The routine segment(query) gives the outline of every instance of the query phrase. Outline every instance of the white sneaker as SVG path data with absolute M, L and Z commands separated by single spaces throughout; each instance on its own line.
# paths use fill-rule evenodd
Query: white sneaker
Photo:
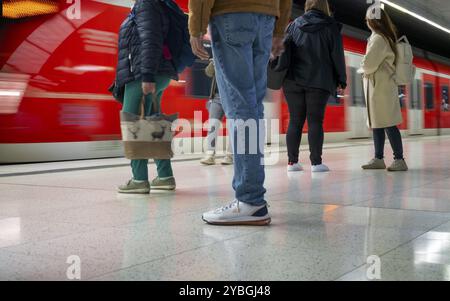
M 213 154 L 208 154 L 202 159 L 201 159 L 200 163 L 204 165 L 215 165 L 215 155 Z
M 222 165 L 232 165 L 233 163 L 233 156 L 228 154 L 228 155 L 225 156 L 221 162 Z
M 249 225 L 264 226 L 270 224 L 271 220 L 270 216 L 268 212 L 267 205 L 255 206 L 235 200 L 229 204 L 225 206 L 212 211 L 207 212 L 203 214 L 202 219 L 206 222 L 210 224 L 219 225 Z
M 287 167 L 287 171 L 290 172 L 296 172 L 303 171 L 303 167 L 298 163 L 293 163 L 295 164 L 289 163 Z
M 330 170 L 326 165 L 322 164 L 318 165 L 313 165 L 311 169 L 312 172 L 329 172 Z

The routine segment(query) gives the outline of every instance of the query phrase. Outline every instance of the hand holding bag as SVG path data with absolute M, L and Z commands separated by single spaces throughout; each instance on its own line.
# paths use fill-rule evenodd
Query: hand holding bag
M 117 101 L 123 104 L 124 98 L 125 88 L 124 86 L 120 87 L 118 86 L 116 81 L 114 81 L 110 86 L 108 89 L 108 90 Z
M 152 95 L 152 115 L 145 117 L 145 96 L 142 99 L 140 116 L 126 112 L 121 111 L 121 129 L 125 155 L 126 159 L 169 159 L 173 157 L 172 144 L 174 133 L 172 130 L 172 123 L 178 118 L 178 114 L 168 115 L 159 113 L 159 109 L 156 104 L 156 96 Z

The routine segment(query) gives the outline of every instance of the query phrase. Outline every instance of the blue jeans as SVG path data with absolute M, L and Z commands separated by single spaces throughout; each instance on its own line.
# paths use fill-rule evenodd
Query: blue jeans
M 219 92 L 224 110 L 228 120 L 228 128 L 232 144 L 234 159 L 234 172 L 233 187 L 236 199 L 251 205 L 260 206 L 266 203 L 264 196 L 265 192 L 264 183 L 265 178 L 263 148 L 265 136 L 265 128 L 258 122 L 264 118 L 263 100 L 267 89 L 267 69 L 272 43 L 275 17 L 267 15 L 254 13 L 230 13 L 213 17 L 210 23 L 210 28 L 212 40 L 212 46 Z M 245 129 L 248 123 L 254 123 L 254 131 Z M 243 149 L 239 145 L 246 145 Z

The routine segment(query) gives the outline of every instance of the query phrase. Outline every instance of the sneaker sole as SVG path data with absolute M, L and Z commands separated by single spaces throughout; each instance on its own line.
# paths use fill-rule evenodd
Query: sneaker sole
M 219 221 L 209 221 L 203 218 L 203 215 L 202 217 L 203 221 L 209 224 L 214 225 L 233 226 L 239 225 L 258 226 L 266 226 L 270 224 L 271 222 L 271 218 L 269 217 L 262 220 L 253 220 L 255 221 L 247 220 L 239 220 Z
M 120 190 L 119 188 L 118 192 L 120 193 L 127 194 L 149 194 L 150 192 L 150 190 L 144 189 L 128 190 Z
M 233 165 L 233 163 L 227 163 L 221 162 L 221 165 L 227 165 L 225 166 Z
M 384 170 L 387 168 L 385 167 L 379 167 L 375 168 L 365 167 L 360 167 L 364 170 Z
M 200 162 L 202 165 L 211 166 L 216 164 L 217 163 L 212 163 Z
M 387 171 L 392 172 L 405 172 L 409 170 L 407 169 L 402 169 L 400 170 L 390 169 L 388 167 Z
M 166 190 L 171 191 L 176 189 L 176 186 L 152 186 L 151 189 L 154 190 Z

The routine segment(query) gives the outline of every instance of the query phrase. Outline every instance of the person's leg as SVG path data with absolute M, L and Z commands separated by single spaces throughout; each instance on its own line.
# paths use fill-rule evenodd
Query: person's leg
M 207 147 L 206 156 L 199 162 L 204 165 L 215 165 L 216 163 L 215 157 L 216 153 L 216 143 L 223 116 L 223 110 L 221 105 L 218 99 L 213 99 L 208 101 L 207 107 L 209 114 L 209 129 L 207 137 Z
M 393 127 L 386 128 L 386 132 L 388 136 L 390 143 L 394 153 L 394 162 L 386 169 L 391 172 L 406 171 L 408 170 L 408 167 L 405 160 L 404 161 L 402 139 L 400 131 L 397 126 L 393 126 Z
M 397 160 L 402 160 L 404 159 L 403 154 L 403 148 L 402 139 L 400 131 L 397 126 L 393 126 L 393 127 L 386 128 L 386 132 L 392 148 L 394 153 L 394 159 Z
M 290 116 L 286 139 L 288 154 L 289 163 L 294 163 L 294 164 L 299 162 L 299 150 L 301 142 L 303 129 L 306 118 L 306 113 L 305 90 L 301 88 L 295 86 L 295 83 L 289 81 L 284 87 L 284 92 L 288 105 L 289 112 Z
M 213 17 L 211 24 L 212 44 L 219 90 L 224 110 L 227 118 L 234 156 L 234 172 L 233 187 L 235 191 L 235 201 L 219 209 L 204 213 L 203 218 L 206 222 L 214 224 L 239 224 L 266 225 L 270 223 L 270 217 L 264 197 L 266 191 L 263 186 L 265 177 L 263 164 L 264 126 L 260 124 L 260 119 L 263 119 L 263 100 L 266 92 L 267 78 L 267 66 L 270 54 L 275 18 L 270 16 L 253 13 L 232 13 Z
M 222 104 L 219 102 L 215 102 L 215 107 L 213 112 L 212 113 L 213 118 L 215 119 L 217 131 L 216 132 L 216 140 L 217 138 L 222 122 L 225 116 L 225 112 L 224 112 Z M 221 164 L 224 165 L 232 165 L 234 161 L 232 152 L 231 151 L 232 147 L 231 146 L 231 140 L 230 138 L 228 143 L 226 143 L 225 150 L 225 157 L 222 159 Z
M 373 129 L 373 136 L 375 151 L 375 158 L 381 160 L 385 159 L 384 158 L 385 135 L 385 129 L 383 128 L 379 128 L 377 129 Z
M 259 130 L 259 121 L 263 116 L 263 106 L 262 101 L 266 92 L 267 76 L 267 65 L 269 60 L 274 22 L 274 18 L 258 14 L 246 13 L 238 14 L 227 14 L 214 17 L 211 23 L 211 29 L 213 44 L 213 51 L 220 95 L 225 113 L 229 120 L 239 120 L 243 122 L 231 122 L 229 130 L 231 136 L 235 136 L 233 140 L 233 149 L 235 161 L 233 187 L 236 193 L 236 200 L 256 206 L 265 204 L 264 196 L 265 190 L 263 186 L 264 180 L 263 156 L 258 143 L 263 142 L 264 136 Z M 245 126 L 250 124 L 253 126 L 255 132 L 250 134 L 246 131 Z M 245 145 L 245 151 L 240 153 L 238 147 L 238 142 Z M 256 148 L 256 153 L 248 151 Z
M 139 80 L 137 80 L 126 84 L 125 88 L 124 101 L 122 111 L 133 114 L 138 115 L 140 114 L 142 97 L 142 82 Z M 148 181 L 148 160 L 131 160 L 131 164 L 133 179 L 137 181 Z
M 158 108 L 161 108 L 161 102 L 163 94 L 165 90 L 169 85 L 171 80 L 169 77 L 159 76 L 155 76 L 156 91 L 155 96 L 157 96 L 155 100 Z M 169 178 L 173 177 L 173 172 L 170 158 L 165 160 L 155 160 L 156 165 L 157 169 L 158 178 L 162 179 Z M 152 111 L 152 107 L 151 103 L 153 100 L 151 96 L 149 97 L 149 102 L 146 108 L 149 108 L 147 116 L 156 113 Z
M 362 168 L 366 170 L 379 169 L 386 169 L 384 158 L 385 133 L 385 129 L 383 128 L 379 128 L 377 129 L 373 129 L 373 137 L 375 152 L 375 157 L 366 164 L 361 166 Z
M 123 193 L 142 193 L 146 194 L 150 192 L 150 187 L 148 179 L 148 160 L 131 160 L 132 178 L 126 184 L 118 186 L 118 192 Z M 125 89 L 124 101 L 122 110 L 129 113 L 133 114 L 138 115 L 140 114 L 142 98 L 142 86 L 141 81 L 137 80 L 126 84 Z
M 208 143 L 208 151 L 213 152 L 215 153 L 216 149 L 216 143 L 218 135 L 220 130 L 221 124 L 224 114 L 222 106 L 217 100 L 212 100 L 214 101 L 210 101 L 208 109 L 209 113 L 210 130 L 208 133 L 207 141 Z
M 317 166 L 322 164 L 322 153 L 323 149 L 324 137 L 323 123 L 327 104 L 329 96 L 328 92 L 317 89 L 306 89 L 306 105 L 308 125 L 308 134 L 310 154 L 310 158 L 312 166 Z

